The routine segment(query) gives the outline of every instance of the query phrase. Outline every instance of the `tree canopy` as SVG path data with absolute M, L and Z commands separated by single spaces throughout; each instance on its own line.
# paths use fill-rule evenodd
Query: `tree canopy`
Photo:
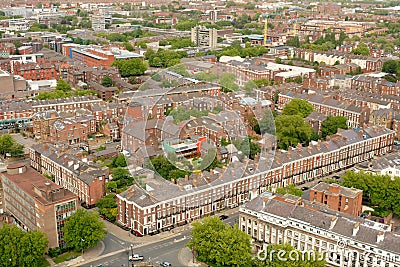
M 23 154 L 23 152 L 24 146 L 15 141 L 15 139 L 9 134 L 4 134 L 0 135 L 0 153 L 3 157 L 8 153 L 12 154 L 10 155 L 13 156 L 18 156 L 22 154 Z
M 300 115 L 282 115 L 277 117 L 275 121 L 276 129 L 276 134 L 278 143 L 278 147 L 286 150 L 290 146 L 295 146 L 300 143 L 307 146 L 311 138 L 313 132 L 311 126 L 307 123 L 305 121 Z
M 339 128 L 344 130 L 348 129 L 347 122 L 347 118 L 346 118 L 342 116 L 330 116 L 332 117 L 328 117 L 324 122 L 323 120 L 321 127 L 322 137 L 324 138 L 326 137 L 334 134 L 337 133 L 337 132 Z
M 370 55 L 370 51 L 367 45 L 362 43 L 363 44 L 361 44 L 350 52 L 353 54 L 358 55 L 368 56 Z
M 92 247 L 96 246 L 105 236 L 107 232 L 104 229 L 104 222 L 101 221 L 97 212 L 90 212 L 86 210 L 82 209 L 78 209 L 74 214 L 67 218 L 63 229 L 64 233 L 64 239 L 68 247 L 72 248 L 78 251 Z
M 382 67 L 382 71 L 385 72 L 399 76 L 400 72 L 400 62 L 396 60 L 388 60 L 384 62 Z
M 122 77 L 135 76 L 143 75 L 147 68 L 145 64 L 142 59 L 138 58 L 132 58 L 134 59 L 121 60 L 117 60 L 112 63 L 112 66 L 116 66 L 119 70 L 120 73 Z
M 114 85 L 114 83 L 111 77 L 107 75 L 103 77 L 101 81 L 101 85 L 106 87 L 110 87 Z
M 223 73 L 219 79 L 219 82 L 221 87 L 223 91 L 228 92 L 232 91 L 236 91 L 240 88 L 239 87 L 235 82 L 236 78 L 235 74 L 231 73 Z
M 57 81 L 56 90 L 58 90 L 62 91 L 66 93 L 71 91 L 72 89 L 71 85 L 69 85 L 66 81 L 61 78 Z
M 294 195 L 300 197 L 303 195 L 303 191 L 301 189 L 295 188 L 297 187 L 293 184 L 291 184 L 285 187 L 278 187 L 276 190 L 277 193 L 282 195 L 289 194 Z
M 170 180 L 176 180 L 177 178 L 181 178 L 186 177 L 184 176 L 191 173 L 179 169 L 174 165 L 163 155 L 159 155 L 155 157 L 154 157 L 148 162 L 146 163 L 147 167 L 156 171 L 164 178 Z
M 44 261 L 44 257 L 48 244 L 48 239 L 44 233 L 36 230 L 25 232 L 14 225 L 3 224 L 0 228 L 0 266 L 42 266 Z
M 311 114 L 313 110 L 313 105 L 306 100 L 294 98 L 290 102 L 286 104 L 282 112 L 283 115 L 298 115 L 304 118 Z
M 114 199 L 115 195 L 114 194 L 110 194 L 98 200 L 98 203 L 97 201 L 96 205 L 99 209 L 99 214 L 105 216 L 106 219 L 110 221 L 115 221 L 118 213 L 117 205 Z
M 173 117 L 174 118 L 174 122 L 177 123 L 186 120 L 190 119 L 191 115 L 193 117 L 201 118 L 200 117 L 208 115 L 208 111 L 206 110 L 201 111 L 193 109 L 186 109 L 182 106 L 180 106 L 176 108 L 169 112 L 169 115 Z
M 369 173 L 361 172 L 355 173 L 357 172 L 348 171 L 342 178 L 342 185 L 346 187 L 352 187 L 363 190 L 363 199 L 371 206 L 378 206 L 378 210 L 385 211 L 391 211 L 400 216 L 400 177 L 394 177 L 393 180 L 390 176 L 384 175 L 376 175 Z
M 197 254 L 197 258 L 201 261 L 213 266 L 250 266 L 252 265 L 250 236 L 239 230 L 236 224 L 232 229 L 232 227 L 224 223 L 217 217 L 207 217 L 200 221 L 197 221 L 192 224 L 193 227 L 191 233 L 193 237 L 188 244 L 189 247 L 194 249 Z

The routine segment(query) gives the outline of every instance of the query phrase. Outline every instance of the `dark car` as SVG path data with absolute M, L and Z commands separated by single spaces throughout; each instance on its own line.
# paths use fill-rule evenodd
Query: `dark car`
M 341 178 L 339 177 L 341 176 L 335 175 L 331 178 L 338 180 Z
M 223 214 L 218 217 L 222 220 L 226 220 L 228 217 L 229 216 Z
M 160 266 L 164 267 L 168 267 L 172 266 L 171 263 L 164 261 L 166 262 L 162 262 L 161 261 Z
M 308 190 L 310 188 L 308 187 L 302 187 L 301 190 L 304 191 Z

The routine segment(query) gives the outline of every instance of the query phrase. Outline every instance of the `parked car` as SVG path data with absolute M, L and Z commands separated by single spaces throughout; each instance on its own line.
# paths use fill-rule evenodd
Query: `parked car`
M 218 217 L 222 220 L 224 220 L 228 218 L 228 217 L 229 216 L 223 214 Z
M 143 256 L 138 254 L 135 254 L 129 257 L 130 262 L 131 261 L 141 261 L 145 258 Z
M 302 187 L 301 190 L 304 191 L 308 190 L 310 188 L 308 187 Z
M 165 267 L 173 266 L 171 264 L 171 263 L 164 261 L 166 262 L 162 262 L 161 261 L 160 266 Z

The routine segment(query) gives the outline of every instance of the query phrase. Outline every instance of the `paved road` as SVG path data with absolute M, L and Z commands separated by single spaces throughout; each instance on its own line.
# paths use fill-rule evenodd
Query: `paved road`
M 146 245 L 139 247 L 133 247 L 133 253 L 143 255 L 146 261 L 148 260 L 157 266 L 162 261 L 168 261 L 174 266 L 182 266 L 178 259 L 178 255 L 179 251 L 188 241 L 188 239 L 183 239 L 185 235 L 188 236 L 188 231 L 175 237 L 167 239 L 151 244 Z M 102 265 L 105 267 L 109 266 L 111 267 L 124 266 L 128 266 L 128 253 L 131 254 L 130 248 L 129 244 L 126 244 L 125 251 L 119 252 L 118 254 L 99 260 L 84 265 L 80 265 L 85 267 Z M 179 240 L 176 243 L 175 240 Z
M 135 244 L 134 243 L 133 253 L 143 255 L 145 260 L 151 262 L 154 266 L 158 266 L 163 261 L 168 261 L 174 266 L 185 266 L 179 260 L 178 254 L 191 238 L 189 229 L 176 236 L 146 245 Z M 102 255 L 105 255 L 111 252 L 123 249 L 125 250 L 114 255 L 86 264 L 80 266 L 85 267 L 93 266 L 94 267 L 101 265 L 105 267 L 110 266 L 108 267 L 128 266 L 128 254 L 131 255 L 130 243 L 125 243 L 112 234 L 107 234 L 106 238 L 103 240 L 106 248 Z M 223 222 L 233 225 L 238 222 L 238 214 L 233 214 Z

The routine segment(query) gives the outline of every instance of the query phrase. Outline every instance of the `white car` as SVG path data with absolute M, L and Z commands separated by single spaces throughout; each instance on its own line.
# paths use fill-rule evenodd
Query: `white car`
M 138 254 L 135 254 L 129 257 L 129 261 L 141 261 L 145 258 L 143 256 Z

